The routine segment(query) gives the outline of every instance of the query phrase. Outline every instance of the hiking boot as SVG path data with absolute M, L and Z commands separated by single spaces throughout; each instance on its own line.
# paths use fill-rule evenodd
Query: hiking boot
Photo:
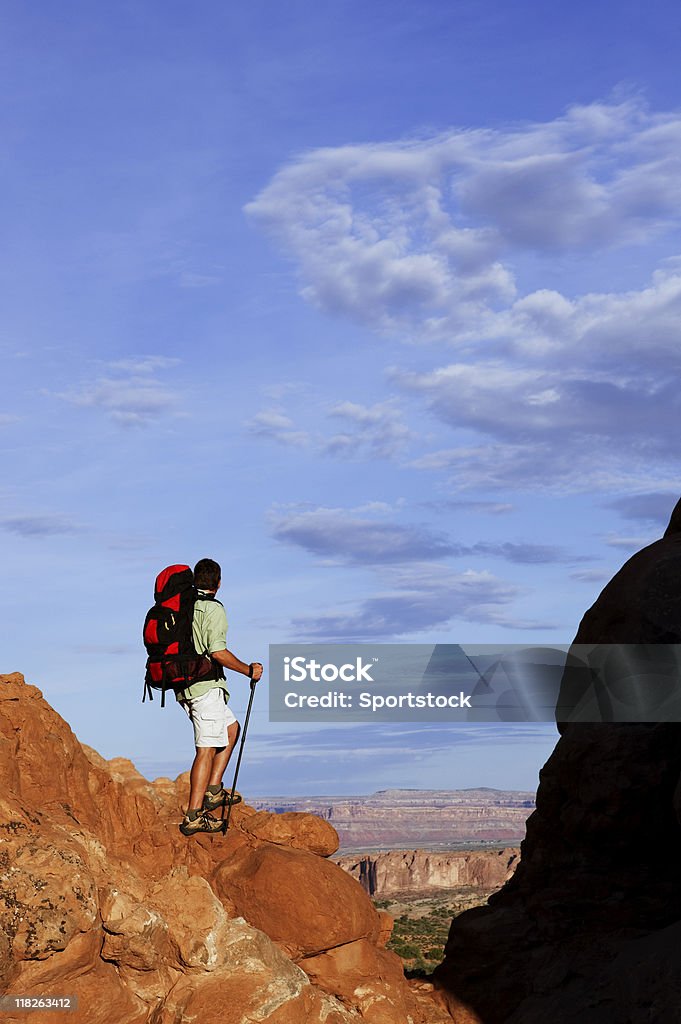
M 196 818 L 192 820 L 185 816 L 179 827 L 183 835 L 190 836 L 199 833 L 220 833 L 224 831 L 224 823 L 213 818 L 204 811 L 198 814 Z
M 212 811 L 229 803 L 229 794 L 223 787 L 217 794 L 213 794 L 208 791 L 205 794 L 203 802 L 203 811 Z M 231 801 L 232 805 L 242 802 L 242 796 L 236 790 Z

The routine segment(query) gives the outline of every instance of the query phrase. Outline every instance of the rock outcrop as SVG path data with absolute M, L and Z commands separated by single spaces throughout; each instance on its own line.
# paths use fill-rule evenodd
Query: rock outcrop
M 427 993 L 408 986 L 398 958 L 384 948 L 390 933 L 385 914 L 379 914 L 359 884 L 326 858 L 338 847 L 333 827 L 307 814 L 268 815 L 242 804 L 234 808 L 228 835 L 185 838 L 177 830 L 187 779 L 146 781 L 125 758 L 108 762 L 80 742 L 37 690 L 15 674 L 0 679 L 0 992 L 38 997 L 58 993 L 79 998 L 77 1015 L 32 1010 L 30 1024 L 57 1024 L 61 1020 L 86 1024 L 172 1024 L 193 1020 L 208 1024 L 360 1024 L 424 1024 L 449 1018 Z M 26 1013 L 3 1012 L 6 1024 L 24 1024 Z
M 520 841 L 524 837 L 526 821 L 534 806 L 534 793 L 519 791 L 505 791 L 482 787 L 468 790 L 417 790 L 395 789 L 379 791 L 369 796 L 345 797 L 334 796 L 306 797 L 265 797 L 254 801 L 254 807 L 282 812 L 307 812 L 327 820 L 339 835 L 341 850 L 374 851 L 389 847 L 404 848 L 411 845 L 432 848 L 438 846 L 483 841 L 512 844 Z
M 505 848 L 501 850 L 477 851 L 455 851 L 447 853 L 435 853 L 422 850 L 402 851 L 363 855 L 358 857 L 346 856 L 334 857 L 335 862 L 356 879 L 370 896 L 381 896 L 400 893 L 426 893 L 430 890 L 439 890 L 471 886 L 486 890 L 496 890 L 511 877 L 517 865 L 520 852 L 518 848 Z
M 681 724 L 572 724 L 563 725 L 561 738 L 540 775 L 536 812 L 529 819 L 520 865 L 509 883 L 483 907 L 468 911 L 453 921 L 443 964 L 435 972 L 436 982 L 451 1006 L 465 1002 L 488 1024 L 538 1024 L 550 1019 L 554 1024 L 676 1024 L 681 1018 L 681 833 L 678 816 L 681 769 Z M 681 643 L 681 502 L 664 537 L 638 553 L 616 575 L 581 621 L 575 644 L 616 644 Z

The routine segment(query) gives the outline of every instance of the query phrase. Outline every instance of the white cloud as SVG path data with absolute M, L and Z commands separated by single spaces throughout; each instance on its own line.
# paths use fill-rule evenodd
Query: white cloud
M 637 551 L 659 539 L 659 537 L 649 536 L 620 536 L 612 535 L 605 538 L 605 542 L 609 547 L 620 548 L 633 552 Z
M 281 509 L 270 512 L 273 536 L 278 540 L 295 545 L 333 564 L 370 566 L 403 565 L 428 559 L 434 563 L 450 558 L 500 559 L 517 564 L 540 565 L 589 561 L 585 556 L 572 555 L 560 546 L 517 541 L 492 542 L 483 541 L 467 544 L 452 541 L 448 536 L 422 524 L 399 524 L 390 517 L 394 510 L 381 503 L 373 503 L 356 509 L 322 507 Z
M 330 312 L 340 312 L 382 329 L 404 328 L 426 334 L 468 328 L 491 304 L 512 300 L 515 288 L 510 270 L 499 261 L 513 247 L 544 251 L 568 252 L 645 241 L 678 222 L 681 209 L 681 114 L 650 112 L 642 102 L 634 99 L 625 102 L 574 107 L 553 121 L 496 130 L 452 130 L 430 138 L 323 149 L 307 154 L 283 168 L 247 207 L 247 212 L 282 243 L 298 263 L 305 298 Z
M 78 406 L 103 408 L 114 421 L 124 426 L 138 426 L 145 425 L 164 414 L 174 412 L 176 404 L 174 394 L 156 382 L 136 380 L 132 378 L 125 380 L 110 378 L 101 378 L 87 384 L 82 385 L 79 390 L 59 396 Z
M 552 624 L 520 619 L 509 613 L 508 607 L 520 594 L 520 589 L 486 572 L 468 571 L 457 573 L 446 566 L 425 562 L 406 567 L 383 569 L 379 575 L 384 589 L 367 599 L 357 608 L 347 612 L 341 611 L 320 616 L 294 619 L 291 625 L 301 640 L 384 640 L 444 627 L 455 620 L 490 624 L 515 630 L 552 628 Z
M 339 402 L 331 408 L 329 416 L 346 421 L 349 426 L 346 430 L 333 435 L 324 442 L 323 450 L 329 454 L 341 457 L 362 454 L 370 457 L 391 458 L 400 452 L 414 436 L 403 422 L 398 408 L 394 400 L 387 401 L 368 406 L 348 401 Z
M 295 395 L 299 400 L 304 396 L 308 394 L 312 390 L 312 386 L 307 382 L 302 380 L 298 381 L 293 380 L 291 381 L 280 381 L 275 384 L 269 385 L 263 388 L 263 394 L 269 399 L 278 402 L 288 396 Z
M 309 443 L 309 435 L 304 431 L 296 429 L 292 420 L 281 412 L 276 410 L 267 410 L 259 413 L 246 423 L 246 429 L 255 436 L 293 447 L 303 447 Z
M 617 486 L 630 488 L 637 477 L 648 485 L 678 462 L 677 426 L 681 412 L 681 396 L 677 382 L 664 370 L 655 374 L 651 363 L 645 372 L 627 368 L 624 356 L 607 371 L 554 365 L 546 358 L 543 367 L 510 365 L 500 361 L 471 364 L 455 363 L 423 374 L 402 373 L 392 376 L 404 389 L 420 395 L 432 413 L 455 430 L 472 430 L 485 439 L 484 443 L 434 451 L 414 460 L 412 465 L 425 469 L 449 468 L 467 486 L 505 486 L 522 484 L 585 489 Z
M 63 515 L 49 514 L 42 515 L 17 515 L 6 517 L 0 519 L 0 528 L 16 535 L 28 538 L 38 538 L 79 533 L 83 530 L 82 526 Z
M 671 514 L 679 499 L 679 492 L 661 491 L 630 495 L 609 501 L 605 507 L 615 509 L 625 519 L 649 523 L 654 523 L 664 529 L 669 522 Z
M 504 442 L 517 443 L 549 441 L 559 437 L 566 445 L 583 443 L 586 437 L 612 438 L 616 434 L 621 444 L 635 445 L 638 451 L 674 454 L 678 447 L 672 428 L 681 411 L 681 396 L 676 382 L 664 379 L 656 381 L 622 375 L 617 378 L 530 368 L 516 368 L 497 363 L 482 363 L 477 365 L 453 364 L 425 374 L 402 374 L 394 376 L 406 389 L 420 393 L 434 412 L 453 427 L 472 428 Z
M 515 506 L 506 502 L 496 502 L 484 500 L 466 499 L 443 499 L 424 503 L 424 507 L 443 512 L 452 512 L 481 513 L 489 515 L 501 515 L 511 512 Z
M 538 290 L 517 301 L 506 311 L 486 320 L 488 341 L 497 345 L 506 356 L 524 357 L 528 363 L 546 362 L 564 370 L 579 366 L 583 372 L 607 374 L 618 368 L 618 375 L 642 374 L 646 377 L 675 372 L 680 341 L 681 291 L 681 274 L 677 260 L 672 260 L 654 273 L 650 282 L 642 290 L 619 293 L 592 293 L 571 301 L 554 291 Z
M 140 355 L 142 356 L 112 361 L 106 364 L 108 370 L 123 371 L 130 373 L 137 374 L 153 373 L 156 371 L 172 368 L 180 364 L 180 360 L 174 357 L 169 357 L 161 355 Z
M 411 461 L 412 468 L 446 474 L 450 485 L 460 490 L 533 490 L 560 493 L 620 492 L 648 487 L 652 484 L 669 485 L 670 476 L 663 467 L 652 465 L 649 455 L 634 453 L 624 445 L 618 448 L 616 440 L 598 443 L 598 438 L 582 443 L 579 439 L 564 447 L 554 437 L 553 444 L 529 436 L 524 443 L 485 443 L 435 450 Z
M 318 507 L 309 509 L 298 509 L 274 516 L 272 526 L 275 539 L 302 547 L 310 553 L 323 558 L 350 564 L 371 565 L 406 562 L 418 559 L 437 559 L 456 553 L 454 547 L 445 536 L 421 525 L 401 525 L 380 517 L 385 513 L 382 507 L 351 509 Z
M 342 428 L 330 433 L 323 429 L 312 432 L 301 429 L 280 405 L 259 412 L 245 426 L 252 436 L 294 447 L 309 447 L 319 455 L 343 459 L 392 459 L 399 455 L 415 437 L 404 422 L 402 412 L 394 398 L 372 405 L 365 405 L 347 400 L 337 402 L 326 409 L 326 417 L 334 423 L 340 421 Z M 303 386 L 285 385 L 275 391 L 282 399 L 293 392 L 301 393 Z M 307 401 L 306 408 L 320 414 L 319 406 Z
M 417 458 L 411 465 L 450 470 L 453 482 L 469 487 L 630 488 L 648 474 L 647 488 L 678 467 L 677 427 L 681 405 L 678 383 L 678 354 L 681 349 L 681 257 L 675 254 L 681 222 L 681 112 L 654 113 L 639 99 L 574 107 L 555 120 L 492 130 L 452 130 L 430 138 L 316 150 L 285 166 L 248 207 L 248 212 L 279 240 L 297 262 L 304 297 L 319 307 L 409 339 L 441 339 L 458 347 L 457 359 L 424 372 L 395 371 L 391 380 L 422 399 L 434 415 L 460 436 Z M 525 252 L 596 259 L 604 249 L 657 242 L 656 262 L 666 234 L 670 256 L 639 290 L 594 292 L 574 297 L 543 286 L 518 295 L 510 266 Z M 343 431 L 325 445 L 327 454 L 357 451 L 355 431 Z M 403 442 L 394 436 L 386 448 Z
M 158 356 L 143 356 L 107 364 L 108 373 L 82 383 L 71 391 L 58 393 L 58 397 L 76 406 L 102 409 L 117 423 L 123 426 L 146 426 L 165 415 L 177 415 L 179 411 L 177 396 L 158 378 L 158 372 L 176 366 L 179 360 Z
M 601 569 L 587 569 L 575 571 L 570 573 L 570 578 L 582 582 L 607 582 L 613 574 Z

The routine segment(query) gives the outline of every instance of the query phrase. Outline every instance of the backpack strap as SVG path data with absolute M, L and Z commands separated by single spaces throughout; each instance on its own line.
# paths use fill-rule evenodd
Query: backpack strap
M 196 600 L 204 600 L 216 603 L 217 604 L 224 608 L 224 606 L 220 600 L 216 597 L 214 593 L 204 593 L 198 590 Z M 216 663 L 214 663 L 216 681 L 224 681 L 226 677 L 223 666 Z M 207 651 L 203 651 L 204 656 L 210 659 L 212 655 Z

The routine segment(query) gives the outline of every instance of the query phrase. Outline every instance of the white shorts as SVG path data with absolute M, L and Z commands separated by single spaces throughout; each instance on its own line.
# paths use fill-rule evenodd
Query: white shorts
M 238 721 L 227 704 L 227 695 L 221 687 L 214 687 L 201 696 L 180 702 L 192 722 L 194 730 L 195 747 L 213 747 L 218 748 L 226 746 L 228 741 L 227 734 L 228 727 Z

